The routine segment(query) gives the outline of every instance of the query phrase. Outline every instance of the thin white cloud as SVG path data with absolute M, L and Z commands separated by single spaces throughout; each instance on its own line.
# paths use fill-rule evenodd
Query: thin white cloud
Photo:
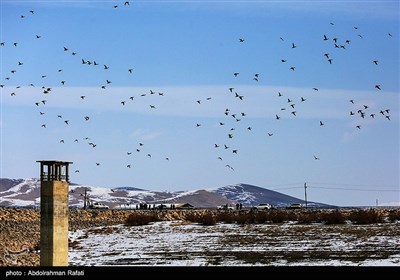
M 138 128 L 140 129 L 135 129 L 130 135 L 130 137 L 134 139 L 147 140 L 152 140 L 157 138 L 161 136 L 163 134 L 159 131 L 152 131 L 148 129 L 144 129 Z

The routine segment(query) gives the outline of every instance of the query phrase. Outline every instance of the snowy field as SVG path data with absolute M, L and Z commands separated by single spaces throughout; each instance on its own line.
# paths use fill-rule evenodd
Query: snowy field
M 220 224 L 208 226 L 186 223 L 179 221 L 155 223 L 143 226 L 128 226 L 122 225 L 92 228 L 70 232 L 69 265 L 74 266 L 254 266 L 400 266 L 400 230 L 399 223 L 387 223 L 367 225 L 331 225 L 313 224 L 303 225 L 292 223 L 278 224 L 252 224 L 248 225 L 228 224 Z

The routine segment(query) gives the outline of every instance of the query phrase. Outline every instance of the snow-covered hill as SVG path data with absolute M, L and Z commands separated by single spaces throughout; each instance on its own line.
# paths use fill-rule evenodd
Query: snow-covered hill
M 247 184 L 238 184 L 234 185 L 229 185 L 215 189 L 214 191 L 222 195 L 231 200 L 236 201 L 245 205 L 249 205 L 253 206 L 262 203 L 268 203 L 272 205 L 277 208 L 286 207 L 291 204 L 296 203 L 305 204 L 304 200 L 277 192 L 256 186 Z M 330 205 L 308 201 L 307 204 L 309 207 L 320 208 L 331 208 L 334 206 Z
M 211 189 L 172 192 L 164 191 L 152 191 L 128 186 L 113 188 L 108 188 L 77 184 L 71 183 L 69 187 L 69 203 L 70 207 L 83 207 L 85 194 L 91 201 L 101 202 L 113 208 L 123 205 L 142 203 L 189 203 L 197 208 L 214 208 L 219 205 L 240 203 L 244 206 L 252 206 L 261 203 L 269 203 L 276 207 L 285 207 L 293 203 L 304 203 L 303 200 L 274 191 L 259 187 L 246 184 L 229 185 L 222 187 Z M 0 207 L 40 207 L 40 180 L 35 178 L 25 179 L 8 179 L 4 178 L 0 180 Z M 309 206 L 320 208 L 333 207 L 331 206 L 314 202 L 308 202 Z

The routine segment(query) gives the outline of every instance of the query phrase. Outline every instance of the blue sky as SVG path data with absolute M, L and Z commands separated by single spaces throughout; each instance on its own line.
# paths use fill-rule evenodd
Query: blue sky
M 54 159 L 71 161 L 71 182 L 112 188 L 126 185 L 153 190 L 190 190 L 216 187 L 238 183 L 247 183 L 283 192 L 300 198 L 304 197 L 304 182 L 308 185 L 308 200 L 340 205 L 370 205 L 400 202 L 399 169 L 399 1 L 129 1 L 129 6 L 120 1 L 1 1 L 1 99 L 1 177 L 10 178 L 38 177 L 39 167 L 35 160 Z

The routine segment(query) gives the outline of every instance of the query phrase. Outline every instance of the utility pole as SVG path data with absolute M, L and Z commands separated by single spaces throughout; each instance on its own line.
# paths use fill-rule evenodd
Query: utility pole
M 307 187 L 306 183 L 304 183 L 305 197 L 305 208 L 307 208 Z
M 81 196 L 85 197 L 84 198 L 84 207 L 82 207 L 86 210 L 88 205 L 87 201 L 88 202 L 87 188 L 85 186 L 84 190 L 84 194 L 82 195 L 81 193 Z

